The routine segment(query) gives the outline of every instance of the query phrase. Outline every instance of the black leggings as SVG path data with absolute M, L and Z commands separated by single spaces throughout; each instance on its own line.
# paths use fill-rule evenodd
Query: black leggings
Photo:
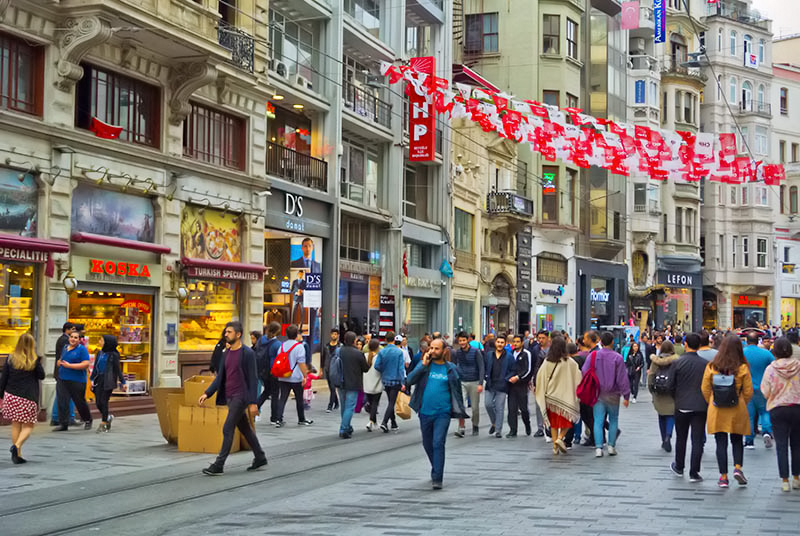
M 744 451 L 743 436 L 739 434 L 729 434 L 722 432 L 718 432 L 714 434 L 716 442 L 716 455 L 720 474 L 728 474 L 728 438 L 730 435 L 730 442 L 732 446 L 733 453 L 734 465 L 743 466 L 743 457 Z
M 59 421 L 61 426 L 68 426 L 70 418 L 69 401 L 72 400 L 83 421 L 91 423 L 92 420 L 89 408 L 85 398 L 85 392 L 86 386 L 85 382 L 72 381 L 59 379 L 57 383 L 57 389 L 58 411 Z
M 392 426 L 396 427 L 395 405 L 398 394 L 402 388 L 399 386 L 385 386 L 385 391 L 387 395 L 387 400 L 388 404 L 383 419 L 382 424 L 385 425 L 391 420 Z
M 790 406 L 778 406 L 769 412 L 772 423 L 778 462 L 779 476 L 784 479 L 789 478 L 789 450 L 791 446 L 791 475 L 800 477 L 800 405 L 792 405 Z
M 641 378 L 641 371 L 635 372 L 629 375 L 629 380 L 631 395 L 634 399 L 638 397 L 639 386 Z
M 102 384 L 98 384 L 98 387 L 95 391 L 96 405 L 101 415 L 101 419 L 103 423 L 108 423 L 109 409 L 109 401 L 112 393 L 112 389 L 105 389 Z
M 375 394 L 366 394 L 367 399 L 369 404 L 370 422 L 373 423 L 377 423 L 378 406 L 381 398 L 382 392 L 379 392 Z

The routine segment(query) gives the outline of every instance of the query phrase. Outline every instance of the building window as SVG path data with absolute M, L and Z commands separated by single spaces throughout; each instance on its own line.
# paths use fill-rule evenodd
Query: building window
M 562 256 L 554 253 L 546 252 L 542 252 L 537 255 L 537 259 L 536 263 L 537 267 L 536 273 L 537 281 L 545 283 L 564 285 L 568 284 L 568 265 L 566 259 Z
M 433 246 L 420 244 L 412 242 L 406 242 L 404 244 L 408 266 L 417 267 L 427 269 L 433 269 L 433 258 L 434 254 L 433 250 Z
M 634 183 L 634 212 L 643 213 L 647 211 L 647 183 Z
M 796 143 L 792 143 L 791 150 L 791 162 L 794 163 L 798 162 L 800 157 L 800 144 Z
M 574 216 L 575 213 L 574 202 L 576 194 L 575 192 L 577 181 L 577 172 L 573 170 L 567 169 L 565 180 L 566 180 L 565 187 L 561 193 L 562 197 L 562 202 L 560 205 L 561 215 L 561 219 L 564 224 L 571 225 L 575 225 Z
M 752 38 L 750 35 L 746 34 L 743 37 L 744 52 L 745 56 L 745 58 L 748 54 L 752 53 Z
M 733 207 L 737 205 L 737 189 L 733 184 L 730 189 L 730 203 Z
M 736 256 L 737 252 L 738 236 L 734 235 L 733 235 L 731 240 L 732 262 L 732 268 L 736 268 L 737 264 Z
M 568 18 L 566 20 L 566 37 L 567 55 L 573 59 L 578 60 L 578 23 L 575 22 Z
M 456 207 L 455 212 L 454 231 L 455 249 L 461 251 L 471 253 L 473 249 L 474 236 L 473 215 Z
M 686 209 L 685 220 L 685 234 L 686 242 L 690 244 L 694 244 L 695 237 L 694 236 L 694 210 L 690 209 Z
M 578 97 L 573 95 L 569 93 L 566 93 L 566 95 L 567 107 L 572 108 L 577 108 L 579 105 L 579 101 Z
M 754 140 L 755 150 L 756 154 L 765 155 L 768 153 L 768 127 L 764 126 L 755 126 Z
M 790 214 L 798 214 L 798 190 L 797 186 L 791 186 L 789 192 Z
M 766 43 L 764 39 L 760 39 L 759 44 L 759 49 L 758 53 L 759 59 L 759 65 L 764 64 L 765 60 L 765 53 Z
M 42 115 L 42 104 L 43 46 L 34 47 L 22 40 L 0 32 L 0 108 L 36 115 Z
M 725 264 L 725 259 L 726 259 L 725 255 L 724 246 L 724 235 L 719 233 L 718 238 L 719 250 L 718 257 L 717 261 L 720 268 L 724 268 Z
M 765 86 L 762 84 L 760 84 L 757 89 L 757 96 L 756 98 L 759 109 L 758 111 L 762 111 L 763 107 L 765 103 Z
M 749 186 L 744 184 L 741 188 L 741 206 L 745 206 L 749 204 Z
M 240 170 L 244 168 L 245 134 L 245 124 L 243 119 L 223 113 L 207 107 L 192 103 L 191 112 L 184 123 L 183 144 L 183 153 L 186 157 L 212 164 Z
M 428 207 L 428 202 L 431 196 L 431 192 L 429 186 L 427 167 L 423 166 L 417 167 L 407 167 L 405 174 L 404 197 L 404 211 L 405 216 L 422 221 L 429 221 L 430 217 Z
M 465 16 L 466 35 L 464 52 L 468 54 L 495 53 L 499 51 L 498 40 L 499 33 L 498 28 L 498 13 L 486 13 L 482 14 L 471 14 Z
M 542 222 L 553 223 L 558 223 L 558 214 L 559 168 L 554 166 L 544 166 L 542 169 L 543 175 L 542 198 Z
M 683 242 L 683 208 L 676 208 L 675 225 L 675 242 L 679 243 Z
M 780 113 L 783 115 L 788 115 L 788 88 L 782 87 L 780 90 L 779 97 Z
M 340 160 L 341 197 L 372 207 L 377 207 L 378 186 L 380 171 L 380 161 L 378 149 L 374 147 L 366 147 L 347 140 L 343 140 L 343 147 L 344 151 Z
M 784 140 L 780 140 L 779 143 L 779 161 L 780 163 L 784 163 L 787 161 L 785 160 L 786 154 L 786 141 Z
M 662 225 L 663 241 L 666 242 L 668 241 L 668 215 L 664 212 L 662 219 Z
M 779 195 L 780 213 L 783 214 L 785 213 L 785 202 L 786 186 L 784 185 L 780 185 L 779 191 Z
M 99 68 L 92 65 L 82 64 L 84 75 L 77 85 L 76 92 L 76 127 L 89 129 L 93 117 L 109 124 L 121 127 L 120 140 L 136 144 L 158 147 L 159 143 L 160 117 L 160 93 L 157 87 L 117 73 Z
M 738 100 L 738 86 L 737 81 L 735 77 L 731 77 L 729 80 L 729 99 L 730 103 L 735 104 Z
M 543 17 L 542 33 L 543 37 L 543 41 L 542 50 L 547 54 L 559 54 L 560 50 L 560 15 L 551 15 L 545 14 Z
M 723 37 L 723 29 L 719 27 L 718 32 L 717 49 L 718 50 L 716 51 L 721 53 L 723 49 L 722 47 Z
M 768 241 L 764 238 L 757 238 L 757 268 L 767 268 L 767 256 L 768 252 L 767 247 Z
M 543 90 L 543 103 L 554 106 L 559 106 L 559 91 L 555 90 Z
M 743 267 L 749 267 L 749 237 L 742 237 L 742 247 Z
M 783 262 L 786 263 L 790 263 L 790 254 L 791 248 L 789 247 L 784 247 L 783 250 Z
M 370 257 L 372 249 L 372 225 L 367 222 L 347 217 L 343 217 L 341 223 L 340 250 L 340 257 L 344 259 L 363 262 L 370 262 Z
M 287 75 L 292 76 L 302 75 L 307 81 L 312 81 L 315 70 L 313 62 L 314 36 L 310 22 L 298 23 L 288 20 L 285 16 L 270 8 L 269 15 L 270 56 L 275 60 L 284 62 L 288 70 Z M 353 8 L 367 16 L 370 12 L 380 14 L 377 6 L 357 6 Z M 362 20 L 360 15 L 357 20 Z
M 747 126 L 741 126 L 740 129 L 740 142 L 739 153 L 746 153 L 750 151 L 748 149 L 749 145 L 749 130 Z
M 729 41 L 730 55 L 735 57 L 737 55 L 736 51 L 737 45 L 737 33 L 734 29 L 730 31 Z
M 755 186 L 755 204 L 761 206 L 767 206 L 768 203 L 767 198 L 768 197 L 767 192 L 767 188 L 764 186 Z

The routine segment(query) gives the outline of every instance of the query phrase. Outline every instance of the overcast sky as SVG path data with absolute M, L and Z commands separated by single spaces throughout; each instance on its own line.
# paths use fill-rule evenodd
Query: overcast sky
M 759 11 L 768 18 L 773 20 L 772 26 L 774 37 L 800 33 L 800 13 L 797 0 L 752 0 L 752 4 L 753 8 Z

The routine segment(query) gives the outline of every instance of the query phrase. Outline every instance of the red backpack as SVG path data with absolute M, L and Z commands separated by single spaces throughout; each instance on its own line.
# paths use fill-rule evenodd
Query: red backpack
M 595 366 L 596 356 L 597 350 L 591 353 L 591 361 L 590 366 L 577 388 L 577 395 L 580 402 L 588 406 L 593 406 L 597 401 L 599 397 L 600 388 Z
M 289 378 L 292 374 L 294 369 L 291 365 L 290 353 L 301 343 L 297 342 L 286 351 L 283 343 L 275 359 L 271 368 L 271 373 L 273 377 L 280 378 Z

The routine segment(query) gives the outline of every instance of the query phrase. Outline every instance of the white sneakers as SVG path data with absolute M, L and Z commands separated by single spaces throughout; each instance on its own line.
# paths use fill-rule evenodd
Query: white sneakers
M 604 454 L 602 448 L 596 448 L 595 451 L 595 457 L 600 458 L 598 457 L 603 457 Z
M 617 451 L 615 447 L 611 446 L 608 446 L 608 452 L 609 456 L 615 456 L 617 455 Z
M 765 448 L 772 448 L 774 443 L 773 440 L 772 436 L 769 434 L 763 434 L 763 439 Z

